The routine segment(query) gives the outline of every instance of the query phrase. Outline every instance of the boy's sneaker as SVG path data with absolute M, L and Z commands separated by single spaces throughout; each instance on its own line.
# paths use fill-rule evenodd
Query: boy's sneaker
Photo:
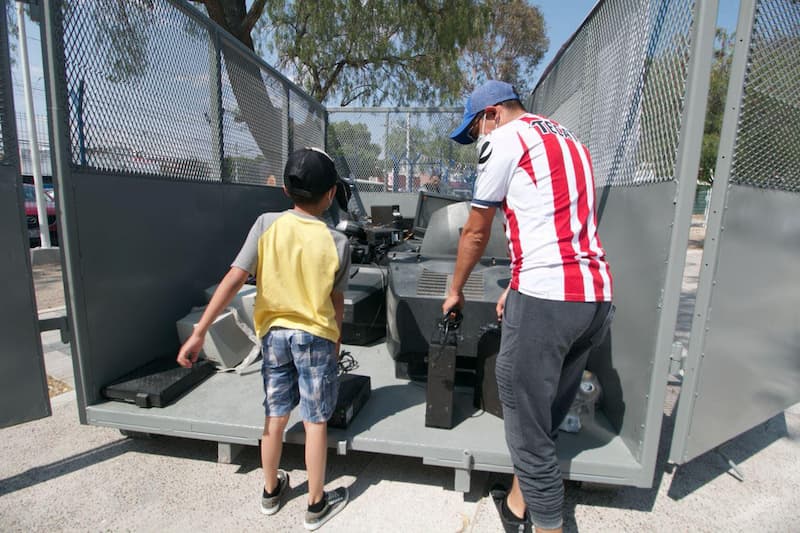
M 277 495 L 271 497 L 266 494 L 266 489 L 262 489 L 261 511 L 263 514 L 270 515 L 277 513 L 284 501 L 289 491 L 289 475 L 284 471 L 279 469 L 277 472 L 278 486 L 279 491 Z
M 305 528 L 312 531 L 319 528 L 345 507 L 349 499 L 349 493 L 347 487 L 340 487 L 332 491 L 324 493 L 325 504 L 322 510 L 318 512 L 307 511 L 305 517 L 304 524 Z

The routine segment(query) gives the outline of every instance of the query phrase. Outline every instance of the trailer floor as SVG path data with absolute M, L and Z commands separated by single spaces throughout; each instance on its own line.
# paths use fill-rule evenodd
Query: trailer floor
M 355 358 L 360 366 L 352 373 L 370 375 L 372 388 L 370 399 L 346 429 L 328 429 L 329 445 L 343 454 L 351 450 L 422 458 L 425 464 L 452 467 L 455 471 L 455 489 L 469 491 L 470 471 L 512 472 L 511 463 L 505 440 L 502 420 L 490 414 L 472 408 L 472 389 L 457 389 L 455 395 L 455 426 L 449 430 L 425 427 L 425 384 L 395 379 L 393 362 L 384 343 L 371 346 L 344 346 Z M 178 436 L 220 442 L 220 460 L 232 460 L 238 445 L 258 445 L 263 426 L 263 394 L 259 361 L 250 367 L 245 374 L 217 373 L 165 408 L 141 408 L 129 403 L 109 401 L 87 407 L 87 419 L 90 424 L 118 428 L 124 431 Z M 593 423 L 587 424 L 576 434 L 561 432 L 558 441 L 558 451 L 562 469 L 568 479 L 632 485 L 642 469 L 622 440 L 613 430 L 602 412 L 598 412 Z M 295 409 L 286 431 L 285 442 L 301 443 L 305 440 L 302 424 Z

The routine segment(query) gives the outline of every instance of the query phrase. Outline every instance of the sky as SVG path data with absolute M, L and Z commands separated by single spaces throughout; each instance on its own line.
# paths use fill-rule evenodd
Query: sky
M 569 39 L 597 3 L 597 0 L 535 0 L 528 3 L 539 8 L 544 17 L 547 35 L 550 41 L 549 49 L 537 67 L 534 75 L 537 80 L 563 44 Z M 735 30 L 738 14 L 739 1 L 735 0 L 719 0 L 720 6 L 716 25 L 727 29 L 731 32 Z

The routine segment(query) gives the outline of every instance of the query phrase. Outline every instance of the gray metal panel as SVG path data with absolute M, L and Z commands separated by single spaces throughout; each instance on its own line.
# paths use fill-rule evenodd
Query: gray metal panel
M 670 233 L 666 230 L 673 217 L 676 182 L 668 182 L 635 188 L 611 188 L 605 213 L 600 224 L 602 242 L 610 262 L 614 278 L 614 300 L 617 310 L 611 333 L 611 345 L 591 355 L 589 366 L 598 376 L 604 390 L 602 408 L 607 417 L 637 458 L 641 458 L 647 412 L 652 407 L 648 395 L 654 379 L 660 383 L 666 379 L 666 375 L 654 375 L 653 365 L 656 354 L 656 338 L 662 318 L 663 290 L 666 280 L 669 255 Z
M 720 237 L 716 271 L 704 266 L 712 259 L 704 256 L 701 283 L 713 284 L 707 308 L 701 308 L 698 294 L 698 313 L 705 313 L 705 331 L 699 330 L 702 325 L 698 320 L 693 326 L 684 387 L 679 405 L 671 461 L 683 463 L 747 430 L 800 401 L 800 286 L 797 282 L 800 260 L 800 219 L 798 215 L 800 197 L 797 193 L 756 189 L 744 186 L 731 186 L 724 216 L 724 231 Z
M 361 364 L 354 373 L 371 376 L 372 393 L 369 400 L 346 430 L 328 428 L 329 447 L 338 448 L 339 442 L 347 442 L 347 449 L 423 458 L 425 463 L 484 471 L 511 472 L 511 463 L 505 442 L 502 419 L 472 409 L 472 389 L 456 389 L 456 425 L 451 431 L 425 427 L 425 385 L 395 378 L 393 364 L 384 343 L 371 347 L 345 346 Z M 258 363 L 245 375 L 217 373 L 168 407 L 143 409 L 127 403 L 105 402 L 87 408 L 89 423 L 152 433 L 174 435 L 218 441 L 257 445 L 263 430 L 262 384 Z M 593 423 L 589 423 L 577 434 L 561 433 L 558 442 L 560 465 L 567 478 L 625 485 L 637 485 L 641 479 L 640 466 L 602 414 L 598 412 Z M 296 409 L 288 425 L 285 440 L 294 443 L 304 443 L 304 431 Z M 471 460 L 465 467 L 465 456 Z
M 800 260 L 800 220 L 798 214 L 797 178 L 800 174 L 799 144 L 793 141 L 800 126 L 798 78 L 773 70 L 797 64 L 800 7 L 796 3 L 742 0 L 721 137 L 696 304 L 685 374 L 669 460 L 678 463 L 686 462 L 763 421 L 800 400 L 800 290 L 796 281 Z M 792 132 L 783 146 L 766 157 L 753 141 L 766 142 L 760 133 L 772 130 L 775 123 Z M 752 169 L 759 169 L 756 180 Z
M 28 230 L 26 222 L 21 178 L 18 169 L 18 155 L 9 55 L 5 0 L 0 0 L 0 91 L 0 126 L 2 130 L 0 149 L 0 251 L 0 290 L 3 300 L 0 310 L 0 428 L 44 417 L 51 414 L 31 271 Z
M 157 356 L 176 353 L 179 346 L 175 323 L 189 312 L 191 307 L 205 304 L 204 290 L 221 279 L 241 246 L 252 224 L 260 213 L 288 208 L 288 202 L 281 189 L 235 184 L 183 182 L 144 178 L 74 173 L 71 178 L 71 193 L 62 199 L 76 205 L 72 231 L 81 255 L 72 257 L 70 286 L 81 286 L 81 306 L 71 315 L 76 328 L 87 333 L 84 342 L 75 343 L 72 354 L 78 359 L 81 388 L 87 406 L 101 400 L 100 388 Z

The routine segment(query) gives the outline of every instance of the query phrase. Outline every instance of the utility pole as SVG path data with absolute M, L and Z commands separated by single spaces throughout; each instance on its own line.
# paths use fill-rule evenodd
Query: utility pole
M 42 178 L 38 137 L 35 119 L 35 114 L 31 83 L 29 59 L 28 54 L 25 17 L 23 2 L 17 0 L 16 5 L 19 30 L 19 42 L 23 80 L 23 86 L 28 128 L 30 139 L 31 158 L 33 169 L 33 173 L 41 247 L 50 248 L 51 244 L 47 211 Z

